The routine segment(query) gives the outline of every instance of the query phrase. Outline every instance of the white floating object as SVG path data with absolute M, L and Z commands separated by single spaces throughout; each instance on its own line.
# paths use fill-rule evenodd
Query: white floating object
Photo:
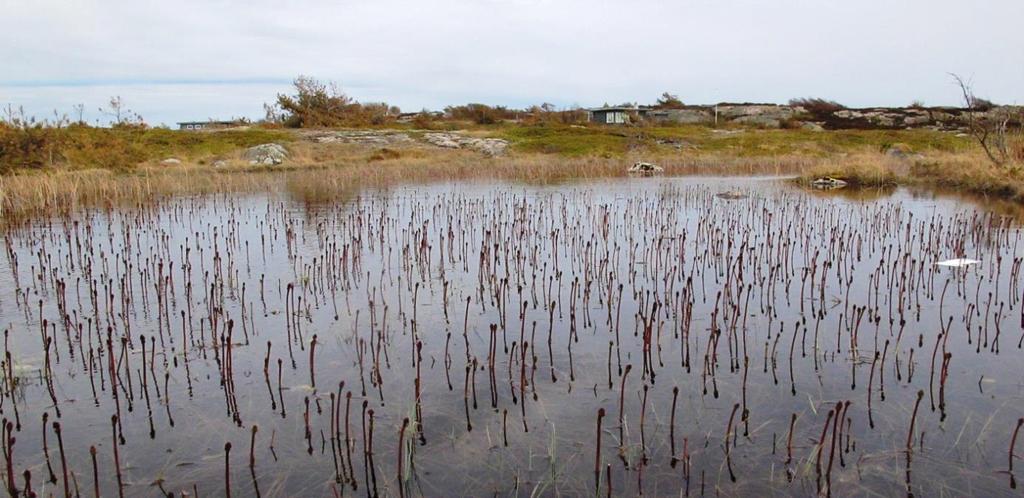
M 962 258 L 957 258 L 938 262 L 937 265 L 939 266 L 954 267 L 963 267 L 980 263 L 980 261 L 978 260 Z

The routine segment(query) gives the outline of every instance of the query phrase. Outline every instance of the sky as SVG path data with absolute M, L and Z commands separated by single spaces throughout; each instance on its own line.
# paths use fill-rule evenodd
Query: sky
M 22 106 L 27 114 L 43 118 L 65 113 L 76 119 L 74 105 L 83 104 L 87 122 L 105 122 L 108 118 L 98 110 L 115 94 L 149 123 L 264 116 L 263 105 L 289 89 L 292 79 L 300 74 L 337 82 L 346 93 L 361 101 L 383 101 L 409 111 L 473 102 L 520 107 L 547 102 L 563 107 L 654 101 L 665 90 L 687 103 L 744 102 L 785 102 L 794 97 L 824 97 L 852 107 L 905 105 L 917 100 L 929 105 L 956 105 L 960 95 L 948 73 L 957 73 L 971 80 L 978 95 L 1000 103 L 1024 103 L 1024 0 L 620 0 L 359 0 L 163 0 L 0 0 L 0 105 Z

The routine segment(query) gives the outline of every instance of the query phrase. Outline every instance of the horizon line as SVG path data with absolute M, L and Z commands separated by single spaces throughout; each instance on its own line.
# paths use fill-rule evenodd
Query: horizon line
M 41 87 L 90 87 L 113 86 L 174 85 L 222 85 L 245 84 L 292 84 L 294 80 L 290 78 L 257 77 L 253 78 L 229 78 L 217 79 L 183 78 L 152 79 L 142 78 L 103 79 L 95 78 L 69 79 L 57 79 L 49 80 L 45 79 L 31 80 L 0 80 L 0 87 L 18 87 L 22 88 Z

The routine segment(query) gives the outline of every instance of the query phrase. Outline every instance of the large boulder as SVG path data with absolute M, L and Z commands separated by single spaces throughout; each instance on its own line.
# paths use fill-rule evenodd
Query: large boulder
M 733 122 L 744 125 L 765 128 L 778 128 L 782 126 L 780 120 L 770 115 L 746 115 L 735 118 Z
M 683 109 L 663 109 L 653 110 L 648 112 L 646 118 L 650 120 L 661 122 L 669 122 L 683 124 L 691 124 L 708 123 L 713 121 L 713 114 L 708 108 L 685 108 Z
M 460 143 L 456 135 L 445 133 L 427 133 L 423 136 L 425 141 L 435 146 L 445 148 L 451 148 L 455 149 L 460 148 Z
M 268 166 L 281 164 L 287 159 L 289 155 L 287 150 L 279 144 L 273 143 L 259 145 L 246 149 L 242 157 L 252 165 L 263 165 Z

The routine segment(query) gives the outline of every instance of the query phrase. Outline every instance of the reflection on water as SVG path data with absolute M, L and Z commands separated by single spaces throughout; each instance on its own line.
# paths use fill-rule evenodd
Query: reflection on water
M 808 193 L 771 178 L 647 178 L 543 187 L 500 184 L 444 184 L 371 192 L 334 205 L 265 197 L 183 199 L 144 209 L 97 213 L 72 220 L 46 220 L 7 232 L 0 267 L 0 322 L 5 328 L 2 393 L 5 486 L 12 492 L 113 496 L 220 495 L 326 496 L 364 493 L 397 496 L 605 494 L 609 482 L 614 495 L 823 494 L 1011 495 L 1007 456 L 1021 406 L 1022 322 L 1018 219 L 957 198 L 908 191 Z M 959 256 L 982 261 L 968 268 L 941 268 L 934 263 Z

